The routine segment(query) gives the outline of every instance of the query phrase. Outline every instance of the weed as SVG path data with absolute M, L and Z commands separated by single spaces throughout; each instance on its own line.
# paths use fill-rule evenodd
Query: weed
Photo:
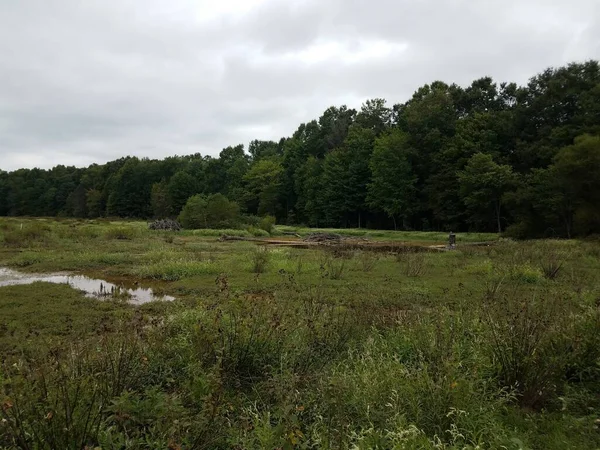
M 552 243 L 552 242 L 542 246 L 540 249 L 539 260 L 539 265 L 544 277 L 550 280 L 556 279 L 562 267 L 567 256 L 566 252 L 562 251 L 558 248 L 559 243 Z
M 359 261 L 359 265 L 363 272 L 371 272 L 379 259 L 377 255 L 373 252 L 367 252 L 364 251 L 356 253 L 356 257 Z
M 265 272 L 269 264 L 271 257 L 270 251 L 267 247 L 261 246 L 257 246 L 251 253 L 251 269 L 252 273 L 260 274 Z
M 342 279 L 346 266 L 346 262 L 344 259 L 340 259 L 328 257 L 320 264 L 321 278 L 328 278 L 334 280 L 338 280 Z
M 564 370 L 568 358 L 565 331 L 569 319 L 567 299 L 550 294 L 536 296 L 532 298 L 512 294 L 494 298 L 485 303 L 483 314 L 484 329 L 494 362 L 497 366 L 499 383 L 504 387 L 517 390 L 521 405 L 535 408 L 543 406 L 554 393 L 560 391 L 564 382 Z
M 405 270 L 408 277 L 419 277 L 424 275 L 427 268 L 426 261 L 424 253 L 406 253 L 404 259 L 406 266 Z

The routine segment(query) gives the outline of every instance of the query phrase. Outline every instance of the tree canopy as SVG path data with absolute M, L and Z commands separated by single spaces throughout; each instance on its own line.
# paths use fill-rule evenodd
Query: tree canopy
M 419 88 L 407 102 L 392 104 L 381 98 L 367 100 L 358 111 L 344 105 L 328 107 L 319 117 L 299 125 L 293 135 L 276 140 L 251 140 L 247 149 L 241 144 L 225 147 L 216 158 L 197 154 L 155 160 L 126 157 L 103 164 L 81 168 L 59 165 L 49 170 L 21 169 L 10 172 L 0 170 L 0 215 L 149 218 L 154 217 L 174 217 L 191 208 L 208 208 L 209 199 L 216 203 L 234 202 L 244 214 L 276 217 L 278 222 L 313 226 L 395 228 L 420 230 L 503 231 L 518 237 L 571 236 L 600 233 L 600 68 L 596 60 L 548 69 L 532 77 L 524 87 L 483 77 L 464 87 L 436 80 Z

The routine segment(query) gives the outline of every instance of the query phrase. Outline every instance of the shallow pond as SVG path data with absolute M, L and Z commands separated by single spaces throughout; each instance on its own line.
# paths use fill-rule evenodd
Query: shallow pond
M 87 297 L 100 299 L 121 298 L 132 304 L 138 305 L 154 301 L 172 301 L 176 298 L 166 295 L 156 295 L 151 288 L 145 288 L 136 286 L 128 288 L 123 284 L 115 284 L 99 279 L 95 279 L 81 275 L 74 275 L 66 273 L 59 273 L 39 274 L 19 272 L 11 269 L 0 267 L 0 287 L 6 286 L 30 284 L 36 282 L 43 282 L 59 284 L 67 284 L 76 289 L 84 291 Z

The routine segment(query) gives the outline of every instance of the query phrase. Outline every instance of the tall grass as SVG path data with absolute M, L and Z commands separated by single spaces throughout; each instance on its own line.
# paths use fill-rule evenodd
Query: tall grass
M 520 448 L 600 448 L 600 437 L 596 428 L 600 389 L 600 310 L 597 304 L 599 261 L 595 242 L 498 242 L 488 247 L 461 247 L 452 252 L 387 254 L 339 250 L 265 248 L 250 242 L 220 242 L 213 236 L 183 232 L 171 243 L 134 222 L 45 221 L 41 223 L 42 241 L 5 246 L 0 255 L 0 265 L 20 265 L 30 271 L 91 270 L 119 276 L 154 279 L 162 292 L 177 297 L 176 302 L 147 304 L 138 308 L 109 300 L 95 303 L 67 286 L 43 285 L 0 287 L 0 448 L 96 448 L 422 448 L 431 449 Z M 134 239 L 107 238 L 108 229 L 131 229 Z M 1 233 L 19 231 L 19 223 L 0 218 Z M 553 260 L 561 264 L 555 277 L 548 276 L 543 263 Z

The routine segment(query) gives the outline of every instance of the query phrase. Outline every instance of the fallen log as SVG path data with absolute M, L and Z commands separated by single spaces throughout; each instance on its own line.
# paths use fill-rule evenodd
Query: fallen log
M 244 241 L 257 242 L 261 242 L 264 240 L 257 238 L 248 237 L 234 236 L 227 235 L 223 235 L 217 240 L 221 242 L 228 241 Z
M 297 234 L 299 233 L 293 232 L 285 232 L 285 231 L 281 233 L 284 235 L 289 236 L 293 236 L 299 238 L 301 238 L 301 235 Z

